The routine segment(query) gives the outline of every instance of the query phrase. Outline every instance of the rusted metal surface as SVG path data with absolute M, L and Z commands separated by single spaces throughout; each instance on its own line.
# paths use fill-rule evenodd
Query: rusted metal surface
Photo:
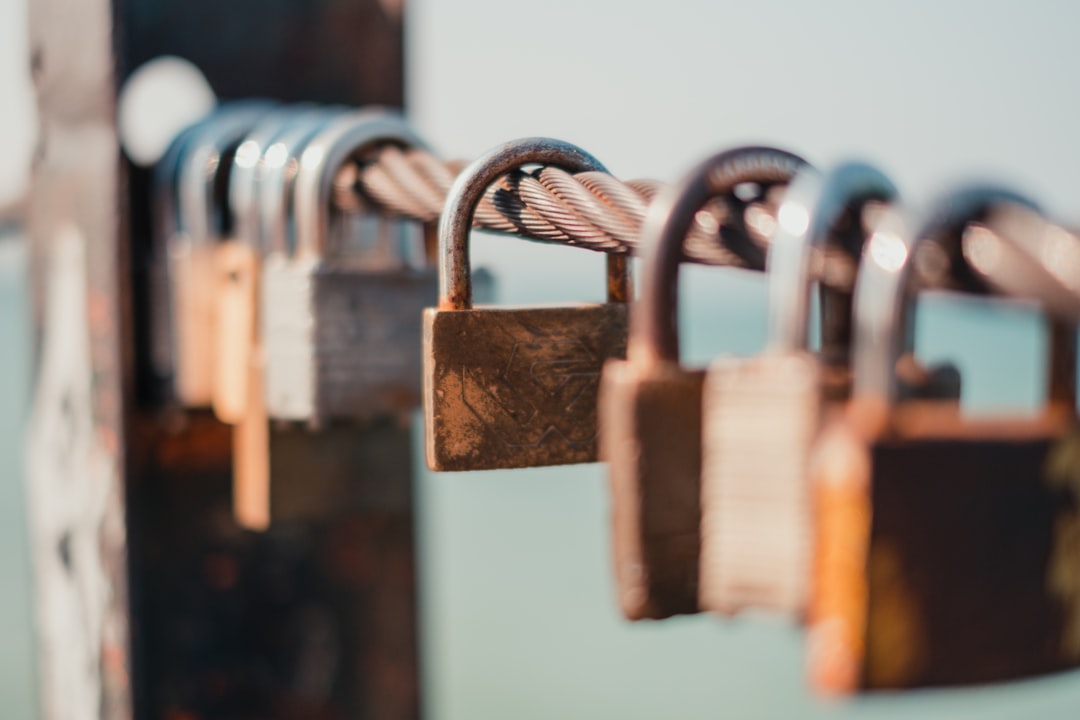
M 429 467 L 443 471 L 525 467 L 597 461 L 597 391 L 601 367 L 608 358 L 625 356 L 627 315 L 625 303 L 522 309 L 426 310 L 424 315 L 426 448 Z
M 763 185 L 789 181 L 804 161 L 778 149 L 751 147 L 718 154 L 693 169 L 681 184 L 667 189 L 654 202 L 644 222 L 642 244 L 645 251 L 641 299 L 633 308 L 628 360 L 613 360 L 604 367 L 600 393 L 600 420 L 602 456 L 609 466 L 613 516 L 613 550 L 618 600 L 624 615 L 631 620 L 697 612 L 700 539 L 701 414 L 703 371 L 680 367 L 677 328 L 677 282 L 681 251 L 699 210 L 713 200 L 726 200 L 742 182 Z
M 612 506 L 612 547 L 617 601 L 624 616 L 632 620 L 664 618 L 698 611 L 698 580 L 700 497 L 698 479 L 701 471 L 701 405 L 704 370 L 687 370 L 667 363 L 647 366 L 625 361 L 613 361 L 604 367 L 600 394 L 601 434 L 601 458 L 607 462 Z
M 1050 458 L 1077 443 L 1062 416 L 1042 422 L 989 425 L 959 418 L 952 405 L 903 410 L 889 429 L 868 442 L 854 429 L 848 440 L 835 434 L 820 457 L 822 472 L 815 480 L 819 524 L 815 595 L 810 632 L 810 672 L 818 688 L 830 692 L 984 683 L 1020 678 L 1080 665 L 1080 649 L 1073 641 L 1072 624 L 1080 598 L 1075 582 L 1059 582 L 1056 576 L 1080 563 L 1074 528 L 1080 515 L 1080 471 L 1075 453 L 1056 471 Z

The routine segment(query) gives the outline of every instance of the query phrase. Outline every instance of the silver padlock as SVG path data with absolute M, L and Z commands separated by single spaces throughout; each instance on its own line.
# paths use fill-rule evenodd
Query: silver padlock
M 803 168 L 788 188 L 778 213 L 778 228 L 769 245 L 767 265 L 769 296 L 769 342 L 764 354 L 751 358 L 721 358 L 711 363 L 704 382 L 702 419 L 701 538 L 699 602 L 702 609 L 727 614 L 751 607 L 798 615 L 807 599 L 811 555 L 809 491 L 806 481 L 806 460 L 825 413 L 825 363 L 808 345 L 813 259 L 822 256 L 827 244 L 839 246 L 841 225 L 851 225 L 849 236 L 862 234 L 861 213 L 868 204 L 893 202 L 898 193 L 889 179 L 872 167 L 850 162 L 823 176 L 811 168 Z M 850 330 L 849 315 L 843 318 L 823 317 L 823 325 Z M 860 247 L 864 238 L 857 236 L 852 244 Z
M 266 358 L 266 402 L 271 418 L 306 422 L 316 428 L 331 419 L 363 421 L 402 414 L 419 404 L 421 375 L 421 312 L 437 298 L 437 276 L 424 254 L 422 227 L 415 221 L 389 218 L 377 213 L 331 213 L 332 180 L 344 162 L 380 144 L 388 142 L 414 148 L 421 143 L 400 115 L 380 110 L 362 110 L 337 118 L 308 142 L 301 155 L 293 193 L 294 242 L 266 257 L 263 286 L 262 319 Z
M 722 358 L 712 362 L 704 381 L 702 421 L 701 537 L 699 603 L 703 609 L 728 615 L 747 608 L 766 609 L 798 617 L 805 609 L 810 579 L 812 512 L 807 468 L 810 452 L 827 415 L 836 411 L 850 390 L 852 318 L 850 294 L 822 286 L 821 349 L 813 352 L 809 343 L 811 292 L 816 266 L 831 248 L 858 258 L 869 235 L 864 222 L 874 206 L 883 207 L 895 202 L 898 192 L 890 180 L 877 169 L 861 163 L 844 163 L 823 176 L 808 167 L 800 171 L 784 195 L 768 254 L 769 342 L 764 354 L 751 358 Z M 907 389 L 911 395 L 959 399 L 959 374 L 951 365 L 928 370 L 916 369 L 923 381 Z
M 278 140 L 292 133 L 313 133 L 329 118 L 326 110 L 307 105 L 284 107 L 265 116 L 237 148 L 229 177 L 229 195 L 228 210 L 232 221 L 230 235 L 219 244 L 217 255 L 217 301 L 213 410 L 220 421 L 234 425 L 241 423 L 250 410 L 253 392 L 262 394 L 262 383 L 253 379 L 254 354 L 259 344 L 257 314 L 262 255 L 259 204 L 259 191 L 266 171 L 264 153 L 277 145 Z M 280 178 L 281 173 L 275 173 L 274 183 Z
M 266 139 L 253 132 L 237 151 L 236 163 L 251 167 L 249 172 L 235 172 L 230 180 L 231 207 L 235 217 L 236 244 L 231 258 L 221 254 L 222 289 L 219 294 L 219 379 L 214 410 L 223 421 L 233 423 L 233 513 L 241 527 L 263 531 L 274 522 L 312 516 L 310 502 L 299 506 L 295 503 L 296 467 L 314 467 L 322 457 L 344 458 L 346 439 L 322 434 L 299 443 L 290 429 L 271 429 L 265 401 L 265 358 L 260 321 L 264 255 L 267 242 L 283 242 L 288 233 L 287 199 L 295 175 L 296 153 L 341 110 L 294 105 L 275 127 L 266 129 Z M 337 497 L 303 474 L 305 491 L 320 497 Z M 323 472 L 316 480 L 334 485 Z
M 161 313 L 155 319 L 154 360 L 158 374 L 169 380 L 171 400 L 184 407 L 199 408 L 211 405 L 214 373 L 216 253 L 219 241 L 224 237 L 225 217 L 221 197 L 227 164 L 223 162 L 262 116 L 273 106 L 265 102 L 244 102 L 222 107 L 178 138 L 158 168 L 157 185 L 159 217 L 155 257 Z

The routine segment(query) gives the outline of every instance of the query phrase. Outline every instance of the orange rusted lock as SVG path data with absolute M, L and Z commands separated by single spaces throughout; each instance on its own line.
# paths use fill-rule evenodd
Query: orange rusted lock
M 856 285 L 852 397 L 842 415 L 822 433 L 811 462 L 815 541 L 809 617 L 809 660 L 811 677 L 818 690 L 833 693 L 994 682 L 1051 672 L 1080 664 L 1080 438 L 1075 431 L 1075 332 L 1054 334 L 1049 403 L 1034 417 L 964 418 L 955 402 L 902 401 L 895 369 L 910 328 L 916 261 L 929 247 L 949 263 L 951 277 L 979 292 L 961 251 L 964 232 L 999 208 L 1026 205 L 1016 195 L 979 187 L 951 194 L 914 234 L 900 212 L 888 208 L 872 224 Z M 1031 287 L 1028 299 L 1040 300 L 1038 287 Z

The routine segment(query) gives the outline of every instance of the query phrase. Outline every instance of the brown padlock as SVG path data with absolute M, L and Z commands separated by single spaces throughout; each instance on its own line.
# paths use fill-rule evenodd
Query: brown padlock
M 823 176 L 812 168 L 803 168 L 789 186 L 777 213 L 778 227 L 770 242 L 767 264 L 769 319 L 769 335 L 765 353 L 753 358 L 719 358 L 711 364 L 704 380 L 702 418 L 701 534 L 699 597 L 701 609 L 728 615 L 750 607 L 798 616 L 803 612 L 809 578 L 811 517 L 805 467 L 808 454 L 825 414 L 846 393 L 849 358 L 845 340 L 850 337 L 850 302 L 822 302 L 823 357 L 809 349 L 810 300 L 814 261 L 831 248 L 858 257 L 865 239 L 864 209 L 896 200 L 897 190 L 885 174 L 863 163 L 844 163 Z
M 1075 333 L 1055 333 L 1047 406 L 1032 418 L 965 418 L 955 402 L 900 401 L 895 366 L 905 344 L 915 287 L 914 270 L 923 247 L 935 247 L 961 286 L 982 290 L 963 261 L 960 238 L 968 224 L 983 221 L 990 210 L 1024 202 L 1014 194 L 979 188 L 951 194 L 914 234 L 898 211 L 888 208 L 873 222 L 856 284 L 852 397 L 840 418 L 822 433 L 811 462 L 815 539 L 808 640 L 810 674 L 817 689 L 831 693 L 995 682 L 1051 672 L 1080 664 L 1080 510 L 1080 439 L 1075 432 Z
M 627 304 L 631 291 L 629 261 L 625 256 L 607 256 L 607 304 L 526 308 L 474 307 L 469 265 L 469 235 L 475 208 L 490 184 L 511 170 L 530 164 L 554 165 L 571 172 L 604 170 L 598 161 L 572 145 L 544 138 L 529 138 L 500 145 L 471 164 L 458 177 L 450 191 L 439 225 L 439 306 L 424 312 L 424 401 L 427 463 L 439 471 L 529 467 L 596 461 L 596 395 L 601 366 L 606 359 L 625 356 Z
M 616 591 L 621 610 L 628 619 L 659 618 L 698 611 L 699 509 L 701 458 L 701 398 L 704 370 L 681 367 L 676 319 L 677 281 L 683 246 L 696 214 L 711 200 L 728 196 L 743 184 L 772 185 L 787 183 L 806 162 L 791 153 L 767 147 L 745 147 L 718 154 L 698 166 L 679 184 L 659 194 L 650 207 L 641 233 L 643 254 L 641 298 L 633 306 L 627 361 L 612 360 L 604 366 L 600 397 L 601 457 L 608 463 L 611 490 Z

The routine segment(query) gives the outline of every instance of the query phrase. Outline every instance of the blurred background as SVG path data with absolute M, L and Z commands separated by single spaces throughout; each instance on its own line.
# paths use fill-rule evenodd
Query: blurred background
M 873 161 L 893 177 L 915 205 L 952 180 L 988 176 L 1027 192 L 1064 220 L 1076 221 L 1080 186 L 1080 143 L 1076 138 L 1079 5 L 1059 1 L 913 0 L 899 5 L 851 0 L 651 3 L 613 0 L 556 0 L 528 4 L 481 0 L 409 0 L 407 7 L 407 103 L 416 128 L 444 155 L 468 158 L 513 136 L 546 135 L 577 143 L 599 157 L 619 178 L 650 177 L 671 181 L 707 153 L 733 144 L 762 141 L 795 151 L 821 167 L 850 157 Z M 604 475 L 601 465 L 437 476 L 424 470 L 417 423 L 425 709 L 436 720 L 586 718 L 733 717 L 957 718 L 1075 717 L 1080 703 L 1080 673 L 977 690 L 924 692 L 829 704 L 810 695 L 803 680 L 803 642 L 798 628 L 769 618 L 745 617 L 726 622 L 702 616 L 633 625 L 621 621 L 612 598 Z M 0 695 L 4 718 L 33 718 L 34 696 L 29 580 L 20 467 L 22 424 L 30 379 L 22 250 L 17 227 L 0 225 L 0 639 Z M 924 300 L 917 337 L 920 354 L 931 360 L 951 358 L 964 372 L 964 402 L 972 411 L 1032 408 L 1040 399 L 1043 376 L 1042 329 L 1030 310 L 934 297 Z M 681 318 L 687 361 L 700 363 L 719 353 L 754 353 L 764 341 L 764 288 L 760 277 L 695 267 L 684 275 Z M 602 297 L 602 258 L 575 251 L 481 236 L 475 257 L 498 273 L 502 301 L 516 303 Z M 35 134 L 32 88 L 27 77 L 26 0 L 0 0 L 0 208 L 17 202 L 25 191 Z

